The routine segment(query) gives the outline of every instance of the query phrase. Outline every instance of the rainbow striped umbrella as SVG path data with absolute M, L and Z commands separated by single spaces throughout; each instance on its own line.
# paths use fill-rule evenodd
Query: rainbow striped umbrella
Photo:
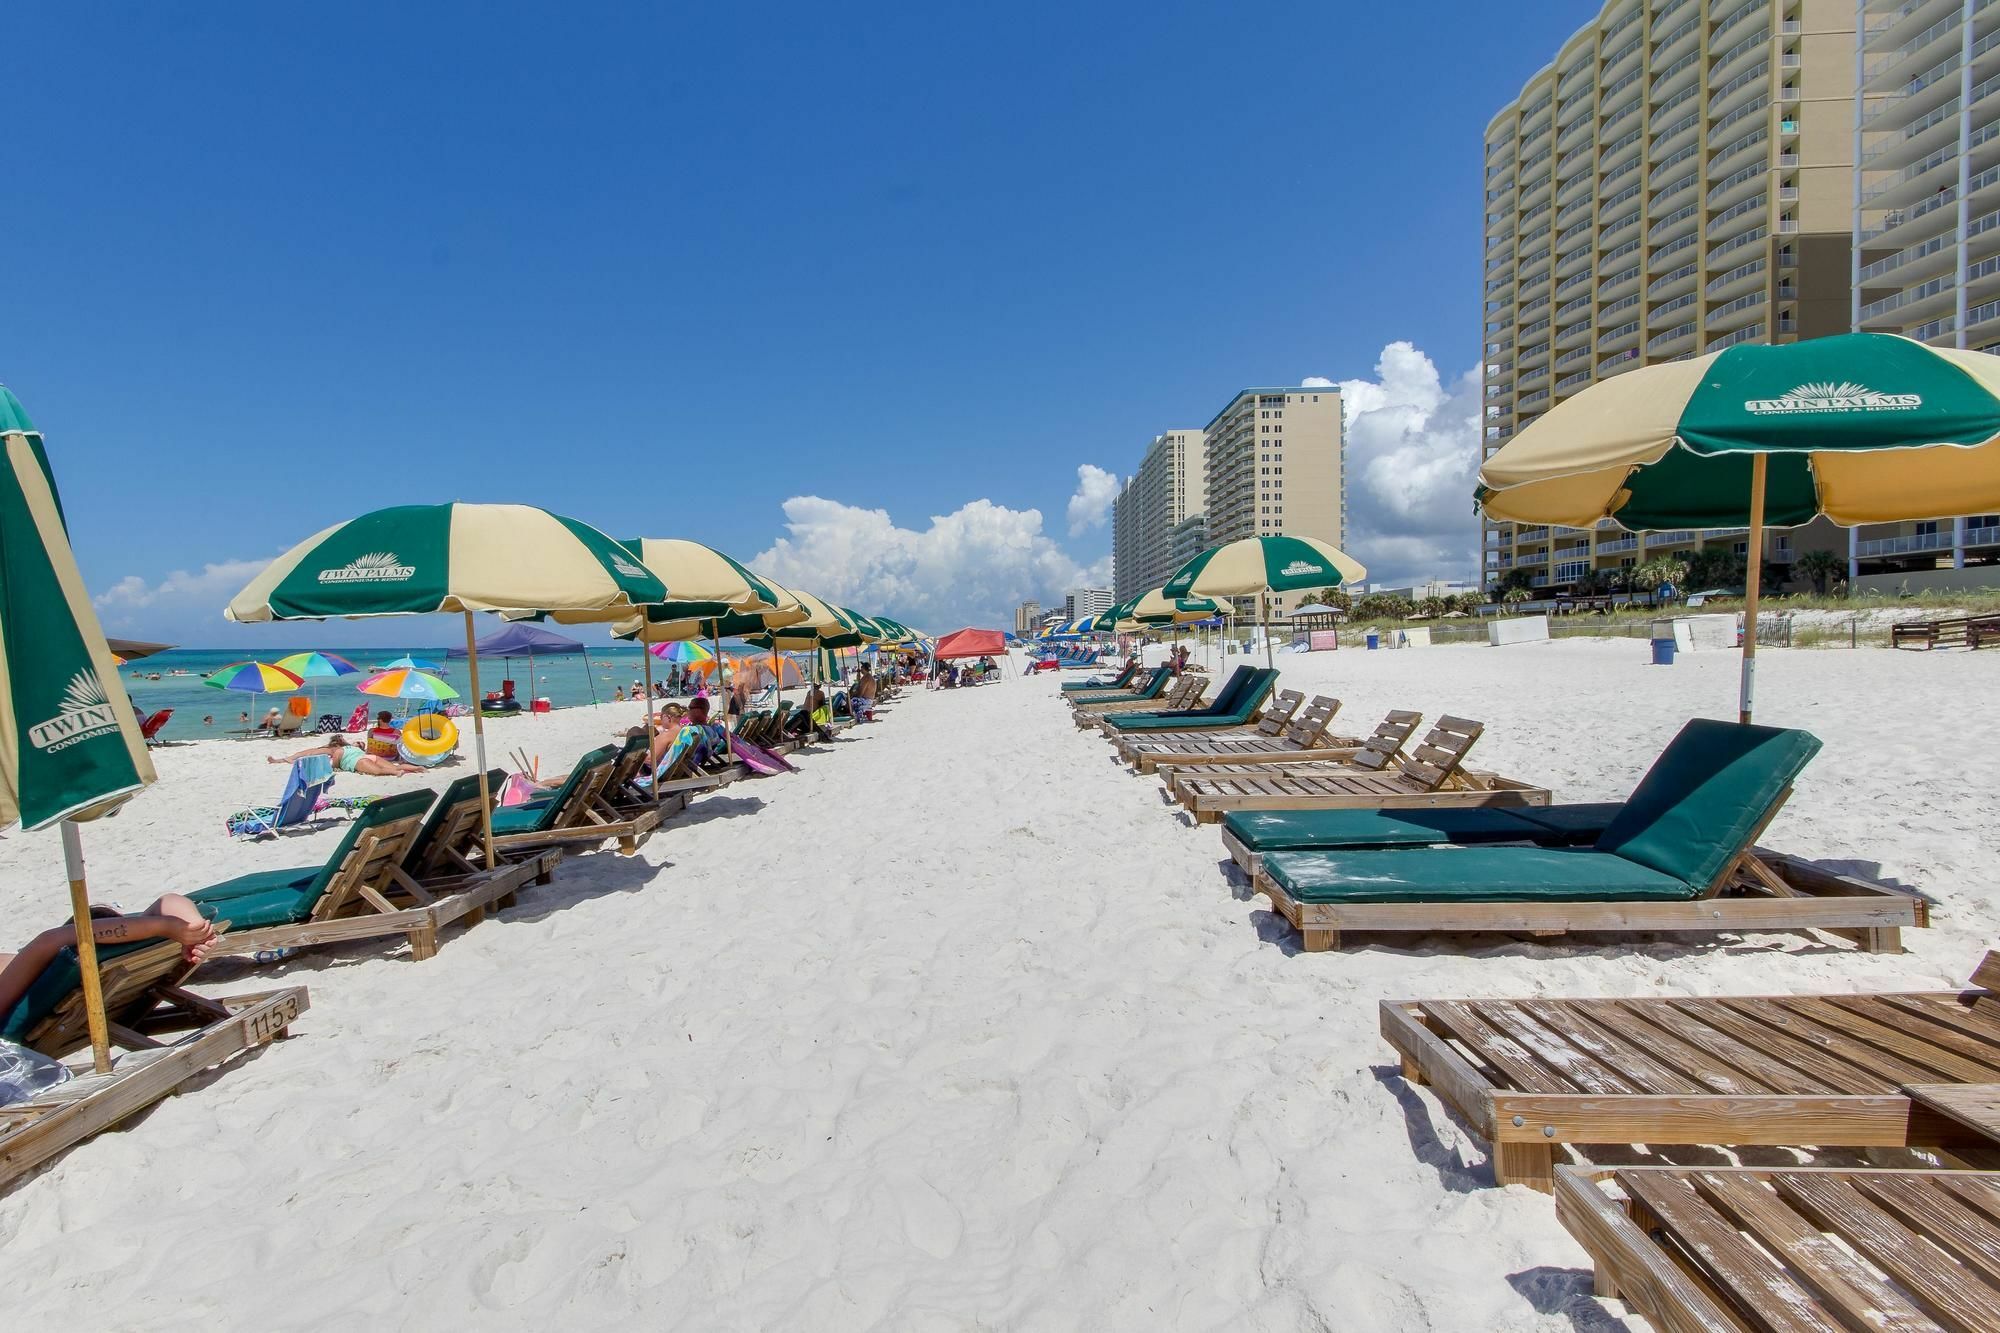
M 360 673 L 360 668 L 347 659 L 334 655 L 317 652 L 300 652 L 280 659 L 275 665 L 298 676 L 302 679 L 331 678 Z
M 689 665 L 713 660 L 715 654 L 692 639 L 650 645 L 649 650 L 656 658 L 684 665 Z
M 445 681 L 428 673 L 407 668 L 400 668 L 372 675 L 357 687 L 359 692 L 376 696 L 437 701 L 458 698 L 458 692 Z
M 242 662 L 229 665 L 206 677 L 203 682 L 212 688 L 255 693 L 284 693 L 296 690 L 303 684 L 302 677 L 290 670 L 273 664 L 257 662 Z

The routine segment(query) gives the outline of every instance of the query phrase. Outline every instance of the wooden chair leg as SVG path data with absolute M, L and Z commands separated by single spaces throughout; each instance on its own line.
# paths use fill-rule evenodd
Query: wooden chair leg
M 1493 1161 L 1496 1183 L 1503 1186 L 1518 1183 L 1545 1193 L 1553 1193 L 1553 1145 L 1546 1143 L 1502 1142 L 1494 1145 Z
M 435 926 L 425 926 L 409 932 L 408 937 L 414 959 L 420 961 L 429 959 L 436 954 L 438 947 L 437 933 Z
M 1339 930 L 1327 927 L 1302 927 L 1303 950 L 1307 952 L 1322 952 L 1339 948 Z
M 1601 1259 L 1594 1264 L 1592 1293 L 1597 1299 L 1614 1300 L 1620 1299 L 1612 1271 Z
M 1407 1054 L 1401 1054 L 1401 1073 L 1404 1080 L 1413 1086 L 1423 1086 L 1426 1082 L 1420 1063 Z

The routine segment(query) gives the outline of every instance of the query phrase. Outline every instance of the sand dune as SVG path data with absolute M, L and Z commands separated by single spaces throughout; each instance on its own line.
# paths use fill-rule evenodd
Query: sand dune
M 272 968 L 217 967 L 203 978 L 217 992 L 304 981 L 314 1001 L 288 1041 L 68 1154 L 0 1200 L 11 1320 L 113 1327 L 570 1327 L 589 1321 L 687 1328 L 1563 1329 L 1608 1326 L 1589 1299 L 1587 1264 L 1542 1194 L 1491 1187 L 1481 1148 L 1399 1077 L 1374 1020 L 1381 997 L 1548 993 L 1657 994 L 1952 985 L 1993 939 L 1991 800 L 2000 765 L 2000 722 L 1988 707 L 2000 654 L 1773 651 L 1761 667 L 1762 722 L 1809 727 L 1827 743 L 1766 843 L 1919 887 L 1937 900 L 1936 928 L 1906 933 L 1908 955 L 1874 957 L 1791 934 L 1708 942 L 1414 938 L 1334 954 L 1300 955 L 1286 925 L 1226 878 L 1216 830 L 1189 826 L 1065 717 L 1050 676 L 899 701 L 883 722 L 800 758 L 801 772 L 705 797 L 631 860 L 592 854 L 423 964 L 373 948 L 318 952 Z M 1735 656 L 1697 653 L 1655 669 L 1637 640 L 1280 657 L 1287 684 L 1339 694 L 1349 730 L 1402 706 L 1486 720 L 1475 761 L 1580 800 L 1621 797 L 1686 716 L 1733 716 Z M 272 743 L 214 743 L 160 752 L 161 783 L 86 837 L 97 896 L 137 906 L 157 892 L 322 856 L 336 833 L 238 845 L 221 828 L 229 810 L 276 796 Z M 0 918 L 16 938 L 59 916 L 64 893 L 56 838 L 12 833 L 0 842 Z M 559 764 L 637 714 L 628 703 L 497 724 L 494 753 L 522 744 Z M 343 778 L 342 794 L 423 784 Z

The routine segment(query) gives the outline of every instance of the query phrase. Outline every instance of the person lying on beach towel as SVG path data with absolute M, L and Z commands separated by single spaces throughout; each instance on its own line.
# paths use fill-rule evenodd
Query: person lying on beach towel
M 267 762 L 275 764 L 289 764 L 297 760 L 314 756 L 326 756 L 337 772 L 356 773 L 366 776 L 397 776 L 425 772 L 423 768 L 393 759 L 364 753 L 361 748 L 348 742 L 344 736 L 336 735 L 328 738 L 325 744 L 284 756 L 267 756 Z
M 127 915 L 108 907 L 92 907 L 92 936 L 98 945 L 118 944 L 168 937 L 179 943 L 189 964 L 199 963 L 213 947 L 216 935 L 213 924 L 205 919 L 192 901 L 178 894 L 168 894 L 152 903 L 143 913 Z M 34 982 L 62 950 L 76 945 L 75 922 L 66 922 L 41 932 L 14 954 L 0 953 L 0 1024 L 4 1022 Z

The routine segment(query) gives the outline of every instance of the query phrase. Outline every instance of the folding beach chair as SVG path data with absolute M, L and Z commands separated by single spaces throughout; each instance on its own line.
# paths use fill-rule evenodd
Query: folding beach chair
M 279 802 L 274 807 L 258 807 L 236 812 L 226 822 L 230 835 L 238 837 L 274 836 L 282 830 L 320 826 L 319 814 L 334 783 L 334 774 L 330 760 L 321 754 L 293 761 Z M 365 800 L 340 808 L 345 809 L 367 804 Z

